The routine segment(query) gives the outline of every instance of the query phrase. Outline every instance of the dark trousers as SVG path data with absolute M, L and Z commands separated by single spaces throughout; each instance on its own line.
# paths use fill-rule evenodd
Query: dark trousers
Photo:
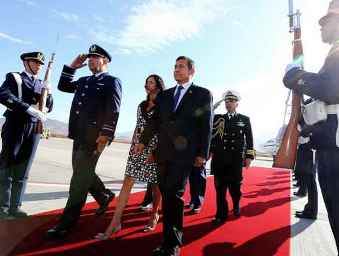
M 328 215 L 329 220 L 333 234 L 335 239 L 338 252 L 339 252 L 339 203 L 338 199 L 339 191 L 339 149 L 335 150 L 317 150 L 318 177 L 320 186 L 324 200 Z
M 202 206 L 204 199 L 206 188 L 206 170 L 205 166 L 203 167 L 193 167 L 193 169 L 189 177 L 190 195 L 191 199 L 190 200 L 190 204 L 192 204 L 194 209 L 195 208 L 199 208 Z
M 163 245 L 169 247 L 180 246 L 182 245 L 183 229 L 184 201 L 182 197 L 184 193 L 186 184 L 191 171 L 192 171 L 192 164 L 168 162 L 159 164 L 160 176 L 160 184 L 159 184 L 162 196 L 163 222 Z
M 35 122 L 22 122 L 9 118 L 7 118 L 2 128 L 1 136 L 2 138 L 2 150 L 0 156 L 0 207 L 8 208 L 11 210 L 15 210 L 21 206 L 23 197 L 25 190 L 29 173 L 41 135 L 34 132 Z
M 59 225 L 65 228 L 69 228 L 76 224 L 80 216 L 81 210 L 85 204 L 89 192 L 99 204 L 103 204 L 105 200 L 111 192 L 106 188 L 100 178 L 96 175 L 95 170 L 100 154 L 94 154 L 95 147 L 82 144 L 76 141 L 73 142 L 72 161 L 73 173 L 70 184 L 69 195 L 66 206 L 60 220 Z
M 316 167 L 314 161 L 313 152 L 311 148 L 308 144 L 303 144 L 298 147 L 297 156 L 295 170 L 298 172 L 300 184 L 300 189 L 303 194 L 307 192 L 308 196 L 308 202 L 304 208 L 304 212 L 311 215 L 317 215 L 318 209 L 318 197 L 316 181 Z
M 235 180 L 229 177 L 221 175 L 215 175 L 214 178 L 214 182 L 216 193 L 216 199 L 217 209 L 215 217 L 218 218 L 225 220 L 228 216 L 229 206 L 228 208 L 228 203 L 226 198 L 227 190 L 229 189 L 233 204 L 233 208 L 235 206 L 238 208 L 242 193 L 241 192 L 241 180 Z
M 309 172 L 310 173 L 303 174 L 303 179 L 306 185 L 308 197 L 308 201 L 304 208 L 304 212 L 308 214 L 310 214 L 316 216 L 318 212 L 318 194 L 316 180 L 316 165 L 314 165 Z

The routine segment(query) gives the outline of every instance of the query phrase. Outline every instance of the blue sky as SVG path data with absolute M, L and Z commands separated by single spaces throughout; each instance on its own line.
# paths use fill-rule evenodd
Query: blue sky
M 67 122 L 72 95 L 60 92 L 56 88 L 62 66 L 70 63 L 77 54 L 86 52 L 91 44 L 96 43 L 108 50 L 114 56 L 108 70 L 123 81 L 123 97 L 118 132 L 134 130 L 137 104 L 145 98 L 144 81 L 149 74 L 156 73 L 164 78 L 167 88 L 176 84 L 173 78 L 173 67 L 176 57 L 180 55 L 190 56 L 196 63 L 195 83 L 208 88 L 212 91 L 216 102 L 225 90 L 232 89 L 239 91 L 242 97 L 238 111 L 251 117 L 256 145 L 275 136 L 282 123 L 287 90 L 283 86 L 281 81 L 286 64 L 291 61 L 291 45 L 292 35 L 288 33 L 288 1 L 256 0 L 137 0 L 100 0 L 95 2 L 86 0 L 60 1 L 42 0 L 15 0 L 2 2 L 2 10 L 8 10 L 2 13 L 0 20 L 0 78 L 4 79 L 6 72 L 23 70 L 19 57 L 21 53 L 26 51 L 41 50 L 49 57 L 52 52 L 57 51 L 51 80 L 54 87 L 55 109 L 48 117 Z M 327 10 L 328 2 L 321 0 L 295 0 L 295 4 L 302 12 L 303 41 L 305 52 L 305 69 L 317 72 L 320 68 L 329 48 L 321 43 L 318 20 Z M 77 76 L 88 75 L 89 71 L 86 67 L 76 72 Z M 224 112 L 224 107 L 220 106 L 216 112 Z

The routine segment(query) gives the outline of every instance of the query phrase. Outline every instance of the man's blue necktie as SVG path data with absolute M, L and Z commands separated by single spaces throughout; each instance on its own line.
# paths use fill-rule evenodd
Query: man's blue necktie
M 173 111 L 175 111 L 180 97 L 181 91 L 183 88 L 184 90 L 184 87 L 180 85 L 177 87 L 177 90 L 174 96 L 174 104 Z

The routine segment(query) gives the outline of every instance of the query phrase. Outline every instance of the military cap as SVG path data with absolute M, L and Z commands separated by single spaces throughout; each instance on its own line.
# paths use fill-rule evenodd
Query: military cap
M 37 61 L 43 65 L 44 65 L 45 58 L 43 53 L 41 52 L 29 52 L 21 54 L 20 58 L 24 61 L 33 60 Z
M 99 46 L 95 44 L 94 44 L 90 46 L 89 51 L 87 56 L 92 56 L 94 55 L 108 58 L 109 62 L 111 61 L 111 56 L 106 50 Z
M 224 93 L 223 98 L 225 100 L 233 100 L 240 101 L 241 98 L 239 93 L 237 91 L 233 90 L 228 90 Z
M 329 4 L 329 6 L 327 14 L 320 19 L 319 22 L 320 25 L 324 23 L 329 17 L 336 16 L 339 18 L 339 0 L 332 0 Z

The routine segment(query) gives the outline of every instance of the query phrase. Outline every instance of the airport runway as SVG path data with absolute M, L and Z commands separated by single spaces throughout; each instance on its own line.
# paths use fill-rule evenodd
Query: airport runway
M 34 214 L 64 207 L 68 196 L 68 192 L 69 184 L 72 172 L 71 165 L 71 153 L 72 141 L 68 139 L 51 138 L 47 140 L 41 140 L 35 160 L 32 167 L 26 192 L 22 208 L 30 214 Z M 319 212 L 317 221 L 301 220 L 293 217 L 295 210 L 302 210 L 307 198 L 302 198 L 292 197 L 292 208 L 291 206 L 292 225 L 291 229 L 292 235 L 291 255 L 304 256 L 332 256 L 337 255 L 334 240 L 330 228 L 324 204 L 320 192 L 319 195 Z M 121 186 L 130 145 L 121 143 L 112 143 L 112 145 L 105 150 L 98 163 L 97 173 L 103 180 L 108 187 L 118 193 Z M 273 164 L 270 158 L 259 158 L 253 162 L 253 166 L 260 166 L 269 167 Z M 137 183 L 133 191 L 145 190 L 145 184 L 141 183 Z M 88 197 L 88 201 L 92 201 L 92 197 Z

